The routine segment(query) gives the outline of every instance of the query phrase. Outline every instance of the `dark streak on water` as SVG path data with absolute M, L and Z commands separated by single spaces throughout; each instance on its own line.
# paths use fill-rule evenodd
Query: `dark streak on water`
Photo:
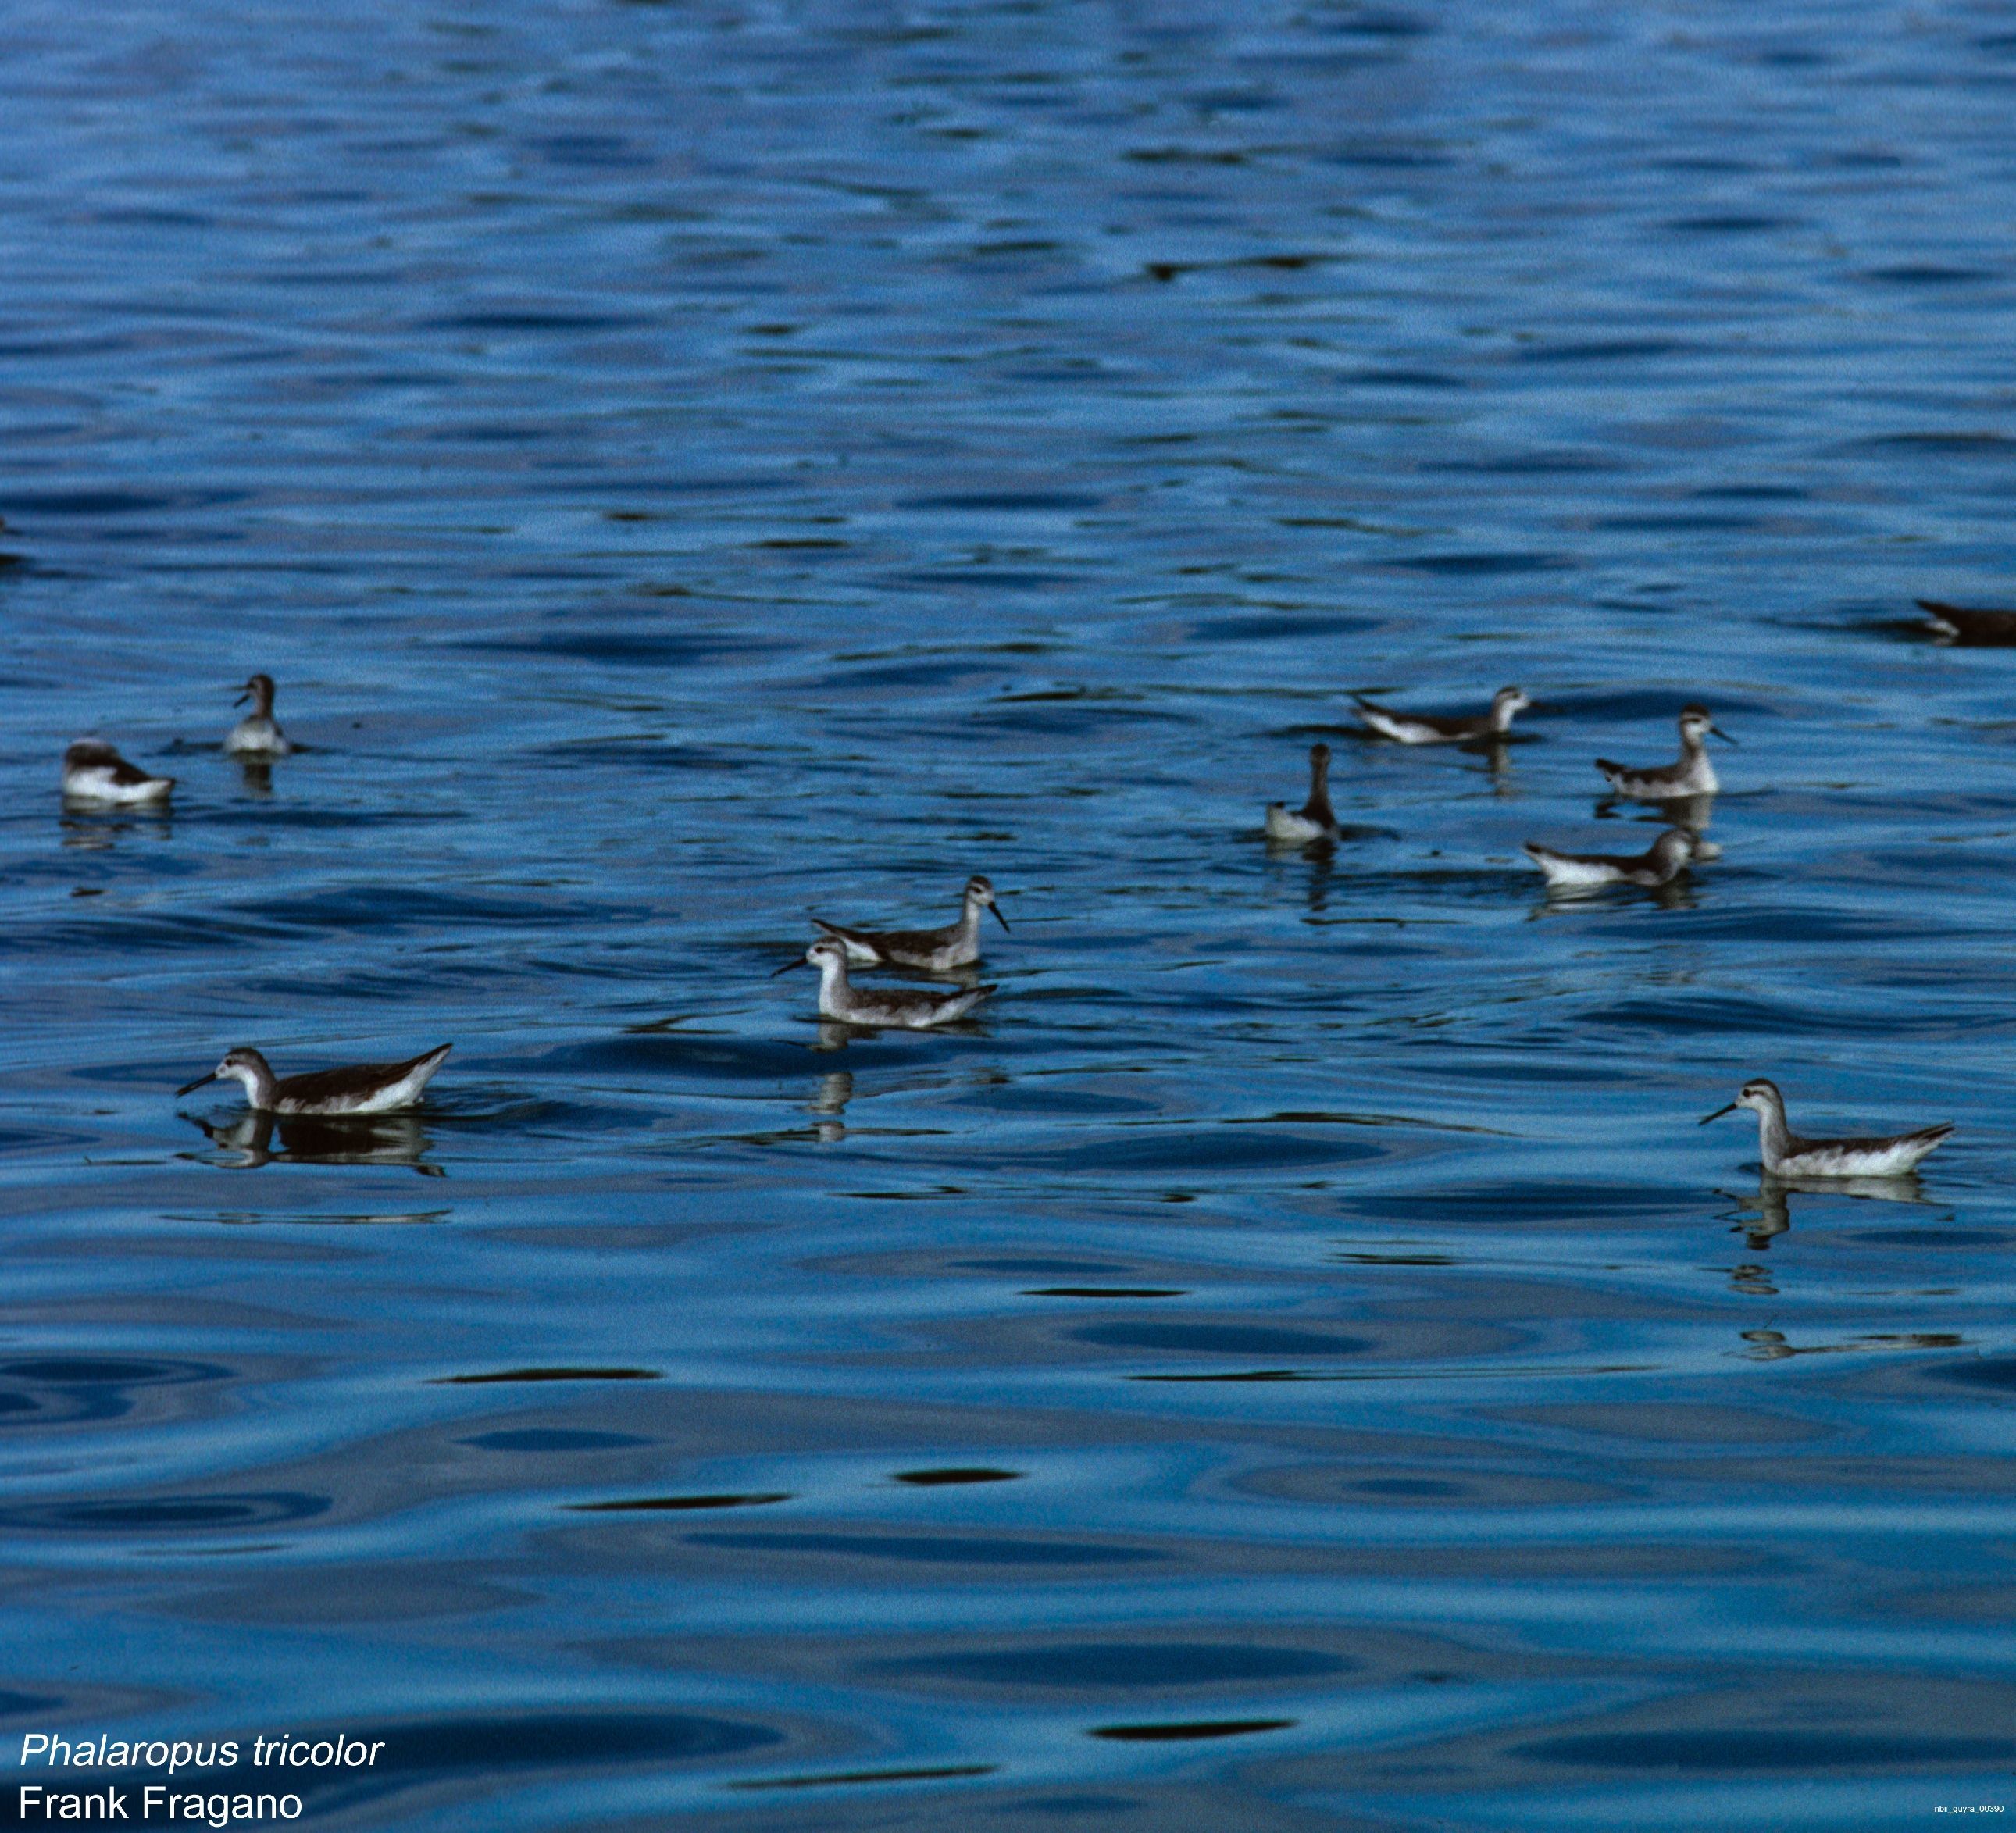
M 11 970 L 0 1163 L 9 1277 L 0 1369 L 5 1727 L 208 1738 L 319 1726 L 387 1740 L 383 1770 L 306 1784 L 311 1822 L 348 1828 L 1223 1828 L 1888 1829 L 2005 1795 L 2016 1750 L 2010 1158 L 2016 837 L 2010 655 L 1930 643 L 1910 602 L 2011 603 L 2011 36 L 1982 10 L 1377 6 L 416 5 L 23 4 L 0 25 L 0 941 Z M 985 1020 L 938 1039 L 823 1035 L 781 964 L 823 916 L 935 920 L 975 870 L 1006 893 Z M 1741 738 L 1712 832 L 1726 852 L 1680 895 L 1543 906 L 1520 841 L 1622 846 L 1589 759 L 1663 758 L 1691 697 Z M 1960 1122 L 1915 1190 L 1760 1193 L 1751 1134 L 1691 1122 L 1763 1071 L 1816 1123 Z M 455 1039 L 425 1114 L 362 1129 L 250 1122 L 213 1089 L 182 1119 L 169 1092 L 243 1040 L 293 1066 L 397 1055 Z M 1348 689 L 1452 707 L 1512 680 L 1539 702 L 1499 758 L 1349 741 Z M 94 730 L 182 779 L 171 815 L 61 811 L 54 759 Z M 1300 791 L 1311 738 L 1331 741 L 1347 838 L 1325 856 L 1268 855 L 1261 805 Z M 272 672 L 301 755 L 241 772 L 214 749 L 249 672 Z

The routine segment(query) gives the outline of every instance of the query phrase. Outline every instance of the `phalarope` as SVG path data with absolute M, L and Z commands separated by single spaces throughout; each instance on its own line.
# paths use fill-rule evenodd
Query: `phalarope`
M 950 1023 L 963 1017 L 998 988 L 990 984 L 947 994 L 915 988 L 878 988 L 871 991 L 851 986 L 848 975 L 848 951 L 844 942 L 827 936 L 812 944 L 801 960 L 793 961 L 776 972 L 778 975 L 810 963 L 819 968 L 821 978 L 817 1010 L 823 1018 L 862 1027 L 921 1029 Z
M 829 937 L 843 945 L 848 960 L 869 964 L 898 966 L 940 973 L 975 963 L 980 958 L 980 913 L 991 909 L 1005 931 L 1010 929 L 995 902 L 995 893 L 986 877 L 975 875 L 966 882 L 961 916 L 955 923 L 931 931 L 879 932 L 848 929 L 815 917 L 812 921 Z
M 1366 725 L 1377 733 L 1402 744 L 1413 745 L 1463 742 L 1505 736 L 1517 712 L 1532 704 L 1528 697 L 1517 686 L 1507 686 L 1497 691 L 1487 712 L 1467 716 L 1413 715 L 1394 713 L 1358 695 L 1352 696 Z
M 1301 844 L 1338 838 L 1341 830 L 1329 798 L 1327 783 L 1332 754 L 1327 744 L 1318 743 L 1310 749 L 1311 787 L 1308 799 L 1299 812 L 1291 812 L 1283 802 L 1271 802 L 1265 807 L 1265 834 L 1270 840 Z
M 249 679 L 235 704 L 242 704 L 247 697 L 254 700 L 254 708 L 234 726 L 225 742 L 227 753 L 265 756 L 286 756 L 294 749 L 272 716 L 275 686 L 271 676 L 258 672 Z
M 1705 737 L 1711 733 L 1733 745 L 1737 742 L 1715 725 L 1707 708 L 1696 704 L 1683 708 L 1678 721 L 1681 745 L 1681 756 L 1672 765 L 1641 769 L 1600 758 L 1594 765 L 1609 782 L 1613 794 L 1627 799 L 1658 802 L 1716 794 L 1720 784 L 1705 749 Z
M 243 1046 L 228 1051 L 215 1070 L 177 1089 L 178 1097 L 214 1081 L 234 1079 L 243 1085 L 251 1108 L 282 1115 L 327 1117 L 374 1115 L 397 1111 L 418 1104 L 425 1087 L 452 1047 L 448 1043 L 421 1055 L 401 1062 L 358 1064 L 278 1079 L 259 1050 Z
M 68 746 L 63 758 L 62 783 L 65 796 L 78 800 L 113 804 L 138 804 L 165 801 L 175 786 L 175 778 L 150 776 L 124 759 L 113 746 L 97 740 L 80 740 Z
M 1529 841 L 1522 848 L 1545 874 L 1550 890 L 1585 889 L 1623 882 L 1644 888 L 1657 888 L 1670 884 L 1697 857 L 1697 837 L 1678 827 L 1662 832 L 1644 854 L 1633 855 L 1579 855 L 1561 852 Z
M 1989 646 L 2016 646 L 2016 610 L 1961 607 L 1942 602 L 1920 599 L 1913 601 L 1928 614 L 1929 627 L 1934 633 L 1965 645 Z
M 1752 1109 L 1759 1114 L 1761 1151 L 1766 1172 L 1777 1177 L 1840 1179 L 1895 1176 L 1908 1172 L 1954 1131 L 1953 1123 L 1942 1123 L 1914 1132 L 1888 1137 L 1809 1140 L 1794 1133 L 1788 1126 L 1781 1092 L 1769 1079 L 1755 1079 L 1745 1083 L 1736 1100 L 1702 1118 L 1702 1125 L 1741 1107 Z

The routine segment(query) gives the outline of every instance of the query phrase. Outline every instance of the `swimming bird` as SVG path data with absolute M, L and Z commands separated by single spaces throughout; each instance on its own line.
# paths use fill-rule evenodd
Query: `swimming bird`
M 175 786 L 175 778 L 150 776 L 124 759 L 113 746 L 97 740 L 80 740 L 68 746 L 63 758 L 62 783 L 65 796 L 78 800 L 112 804 L 144 804 L 166 801 Z
M 1267 837 L 1273 841 L 1301 844 L 1338 838 L 1341 830 L 1328 796 L 1327 783 L 1332 755 L 1327 745 L 1319 742 L 1310 749 L 1311 786 L 1309 798 L 1299 812 L 1291 812 L 1283 802 L 1271 802 L 1266 807 L 1265 823 Z
M 249 679 L 235 704 L 242 704 L 247 697 L 254 700 L 254 708 L 234 726 L 225 740 L 225 749 L 229 754 L 281 756 L 290 754 L 294 748 L 272 716 L 275 686 L 271 676 L 259 672 Z
M 869 964 L 898 966 L 940 973 L 976 963 L 980 958 L 979 933 L 981 910 L 991 909 L 1005 931 L 1010 929 L 995 902 L 995 894 L 988 879 L 976 874 L 966 883 L 961 916 L 952 924 L 928 931 L 884 932 L 851 930 L 813 917 L 814 924 L 844 946 L 849 960 Z
M 1933 632 L 1960 644 L 1985 646 L 2016 645 L 2016 610 L 1962 607 L 1941 602 L 1920 599 L 1913 601 L 1928 614 L 1929 627 Z
M 1505 736 L 1517 712 L 1532 704 L 1529 698 L 1516 686 L 1498 690 L 1487 712 L 1469 716 L 1438 716 L 1395 714 L 1355 693 L 1352 697 L 1366 726 L 1377 733 L 1400 743 L 1412 745 L 1463 742 Z
M 1747 1081 L 1736 1100 L 1701 1119 L 1701 1125 L 1739 1107 L 1752 1108 L 1759 1115 L 1762 1156 L 1766 1172 L 1777 1177 L 1834 1179 L 1897 1176 L 1908 1172 L 1954 1131 L 1953 1123 L 1942 1123 L 1911 1133 L 1886 1137 L 1809 1140 L 1792 1133 L 1787 1121 L 1783 1097 L 1775 1085 L 1766 1079 Z
M 843 941 L 830 935 L 812 943 L 802 958 L 776 971 L 779 974 L 808 963 L 818 967 L 821 977 L 817 1010 L 823 1018 L 864 1027 L 923 1029 L 952 1022 L 963 1017 L 998 988 L 992 983 L 947 994 L 918 988 L 880 987 L 870 990 L 851 986 L 848 978 L 848 949 Z
M 1705 737 L 1711 733 L 1733 745 L 1736 742 L 1715 725 L 1707 708 L 1694 703 L 1684 708 L 1678 718 L 1682 753 L 1674 764 L 1641 769 L 1599 758 L 1594 765 L 1608 780 L 1613 794 L 1628 799 L 1651 801 L 1666 801 L 1696 795 L 1711 795 L 1719 790 L 1719 782 L 1705 749 Z
M 250 1107 L 279 1115 L 329 1117 L 373 1115 L 394 1112 L 417 1105 L 424 1089 L 452 1047 L 445 1043 L 426 1053 L 401 1062 L 358 1064 L 277 1079 L 260 1050 L 244 1046 L 229 1050 L 214 1071 L 177 1089 L 178 1097 L 219 1079 L 236 1079 L 244 1086 Z
M 1634 855 L 1579 855 L 1561 852 L 1530 841 L 1524 844 L 1524 850 L 1545 874 L 1550 890 L 1586 889 L 1622 882 L 1645 888 L 1658 888 L 1670 884 L 1697 855 L 1697 837 L 1679 828 L 1671 828 L 1661 834 L 1645 853 Z

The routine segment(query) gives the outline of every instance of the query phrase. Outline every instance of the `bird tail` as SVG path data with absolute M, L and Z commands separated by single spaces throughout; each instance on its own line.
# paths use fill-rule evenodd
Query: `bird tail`
M 442 1044 L 416 1060 L 413 1068 L 420 1077 L 420 1086 L 423 1086 L 437 1070 L 453 1047 L 452 1041 Z

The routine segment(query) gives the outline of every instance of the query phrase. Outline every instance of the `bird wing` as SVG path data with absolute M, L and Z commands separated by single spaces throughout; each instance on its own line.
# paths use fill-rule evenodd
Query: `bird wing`
M 421 1066 L 445 1056 L 452 1046 L 445 1045 L 403 1061 L 350 1065 L 280 1079 L 275 1096 L 296 1102 L 312 1103 L 360 1095 L 401 1081 Z

